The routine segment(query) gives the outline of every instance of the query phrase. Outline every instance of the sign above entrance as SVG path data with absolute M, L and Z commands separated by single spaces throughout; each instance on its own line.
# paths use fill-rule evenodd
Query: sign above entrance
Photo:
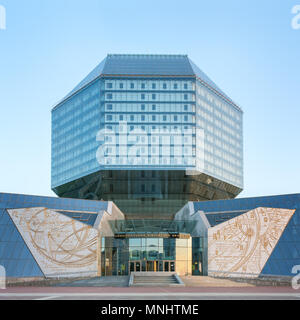
M 117 233 L 113 236 L 116 238 L 171 238 L 184 239 L 188 239 L 190 238 L 190 234 L 176 233 Z

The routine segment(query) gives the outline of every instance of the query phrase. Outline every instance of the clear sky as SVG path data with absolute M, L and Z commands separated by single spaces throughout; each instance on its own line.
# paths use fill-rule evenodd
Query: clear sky
M 300 31 L 292 28 L 292 9 L 300 0 L 187 0 L 183 1 L 171 0 L 116 0 L 112 1 L 92 0 L 0 0 L 0 4 L 6 8 L 6 30 L 0 30 L 0 192 L 10 192 L 41 195 L 54 195 L 50 188 L 51 150 L 51 121 L 50 112 L 53 105 L 65 95 L 109 53 L 167 53 L 186 54 L 228 95 L 244 109 L 244 189 L 240 197 L 292 193 L 300 193 Z

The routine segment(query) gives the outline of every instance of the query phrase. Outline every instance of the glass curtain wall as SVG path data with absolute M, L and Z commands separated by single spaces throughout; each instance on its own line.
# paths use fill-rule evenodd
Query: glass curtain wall
M 191 239 L 161 238 L 123 238 L 119 239 L 110 237 L 102 238 L 101 267 L 101 276 L 118 275 L 127 275 L 131 272 L 149 271 L 150 272 L 178 272 L 181 274 L 191 274 L 192 266 L 191 255 L 192 257 Z

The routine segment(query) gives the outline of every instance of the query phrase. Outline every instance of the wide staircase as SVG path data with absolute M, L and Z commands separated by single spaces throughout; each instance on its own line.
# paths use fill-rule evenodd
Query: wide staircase
M 170 274 L 155 272 L 157 273 L 150 273 L 136 272 L 131 274 L 130 284 L 128 285 L 133 286 L 143 286 L 141 287 L 150 286 L 157 286 L 155 287 L 164 286 L 184 286 L 184 284 L 181 280 L 177 274 Z

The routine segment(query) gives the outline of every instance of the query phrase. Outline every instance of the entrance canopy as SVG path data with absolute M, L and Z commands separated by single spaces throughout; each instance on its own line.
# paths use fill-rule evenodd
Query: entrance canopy
M 126 234 L 135 234 L 140 233 L 147 234 L 156 233 L 167 234 L 165 233 L 173 234 L 177 234 L 181 233 L 190 234 L 193 230 L 195 226 L 196 221 L 179 220 L 169 221 L 171 220 L 140 219 L 138 220 L 113 220 L 109 221 L 111 229 L 115 235 Z

